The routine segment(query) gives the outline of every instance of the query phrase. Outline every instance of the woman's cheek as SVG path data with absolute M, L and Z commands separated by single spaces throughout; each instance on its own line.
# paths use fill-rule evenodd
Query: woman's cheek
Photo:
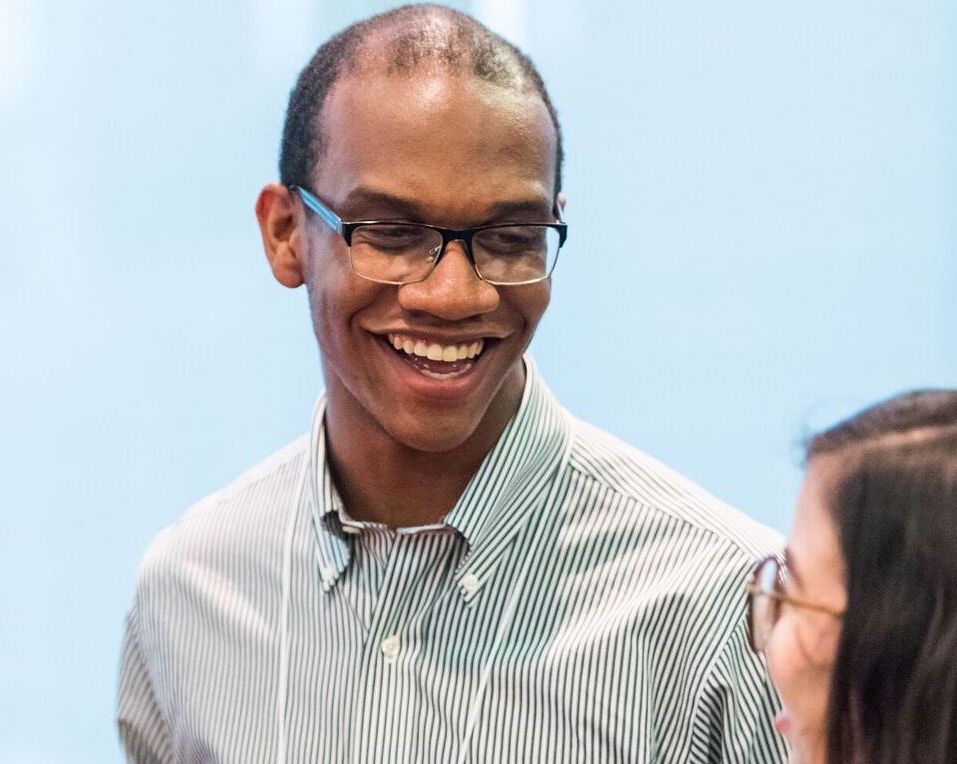
M 789 710 L 794 707 L 795 701 L 799 701 L 799 695 L 795 691 L 795 683 L 800 674 L 802 669 L 800 657 L 800 651 L 795 641 L 794 628 L 787 618 L 783 618 L 776 625 L 767 645 L 766 654 L 769 672 L 773 682 L 778 690 L 784 705 Z
M 823 750 L 826 734 L 826 715 L 836 639 L 832 635 L 811 627 L 820 625 L 783 618 L 775 628 L 768 645 L 767 658 L 771 677 L 781 696 L 784 709 L 777 726 L 788 738 L 796 754 L 795 761 L 812 761 Z

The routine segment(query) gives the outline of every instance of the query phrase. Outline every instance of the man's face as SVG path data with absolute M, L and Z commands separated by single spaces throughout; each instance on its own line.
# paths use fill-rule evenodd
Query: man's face
M 331 416 L 346 426 L 384 431 L 393 441 L 418 451 L 441 452 L 456 448 L 485 433 L 497 434 L 517 408 L 525 382 L 521 357 L 549 301 L 550 284 L 496 287 L 478 279 L 459 241 L 450 243 L 435 270 L 422 282 L 400 286 L 376 284 L 353 274 L 346 243 L 312 215 L 302 222 L 307 249 L 306 278 L 315 333 L 321 349 Z M 313 191 L 345 220 L 405 220 L 459 228 L 504 221 L 542 222 L 554 220 L 555 134 L 544 104 L 536 96 L 513 92 L 467 77 L 425 73 L 411 77 L 376 74 L 340 81 L 329 94 L 321 121 L 326 148 L 314 173 Z

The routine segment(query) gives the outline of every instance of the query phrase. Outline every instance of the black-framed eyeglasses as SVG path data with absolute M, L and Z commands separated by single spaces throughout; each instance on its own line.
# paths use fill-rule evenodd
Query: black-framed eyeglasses
M 780 617 L 782 604 L 808 609 L 824 613 L 837 618 L 843 618 L 843 612 L 823 605 L 794 598 L 784 593 L 785 565 L 777 555 L 770 555 L 757 562 L 746 587 L 748 598 L 748 630 L 750 646 L 754 652 L 759 653 L 765 650 L 773 630 Z
M 545 223 L 495 223 L 464 229 L 451 229 L 427 224 L 384 220 L 343 221 L 336 213 L 302 186 L 289 186 L 299 196 L 307 208 L 318 216 L 348 244 L 351 267 L 357 276 L 380 283 L 402 285 L 425 280 L 438 264 L 450 242 L 460 240 L 478 278 L 494 285 L 524 285 L 538 283 L 550 277 L 567 236 L 567 224 L 561 221 Z

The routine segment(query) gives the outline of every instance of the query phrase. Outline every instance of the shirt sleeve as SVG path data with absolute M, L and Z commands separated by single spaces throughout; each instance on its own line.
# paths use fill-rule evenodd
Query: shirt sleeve
M 173 761 L 170 742 L 169 728 L 157 701 L 154 688 L 140 642 L 136 604 L 127 616 L 121 664 L 117 703 L 117 722 L 119 734 L 129 764 L 169 764 Z
M 785 742 L 773 727 L 773 719 L 780 706 L 779 698 L 769 679 L 763 658 L 754 654 L 747 643 L 745 619 L 741 619 L 714 662 L 697 701 L 693 729 L 691 761 L 712 764 L 720 763 L 737 764 L 782 764 L 788 760 L 788 750 Z

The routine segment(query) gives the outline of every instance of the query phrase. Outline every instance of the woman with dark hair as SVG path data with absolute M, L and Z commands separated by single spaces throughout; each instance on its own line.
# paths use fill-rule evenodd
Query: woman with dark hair
M 766 653 L 769 669 L 785 705 L 775 724 L 792 745 L 792 762 L 825 762 L 829 764 L 940 764 L 957 762 L 957 391 L 925 391 L 906 394 L 871 407 L 808 441 L 807 470 L 785 556 L 760 561 L 749 585 L 752 648 Z

